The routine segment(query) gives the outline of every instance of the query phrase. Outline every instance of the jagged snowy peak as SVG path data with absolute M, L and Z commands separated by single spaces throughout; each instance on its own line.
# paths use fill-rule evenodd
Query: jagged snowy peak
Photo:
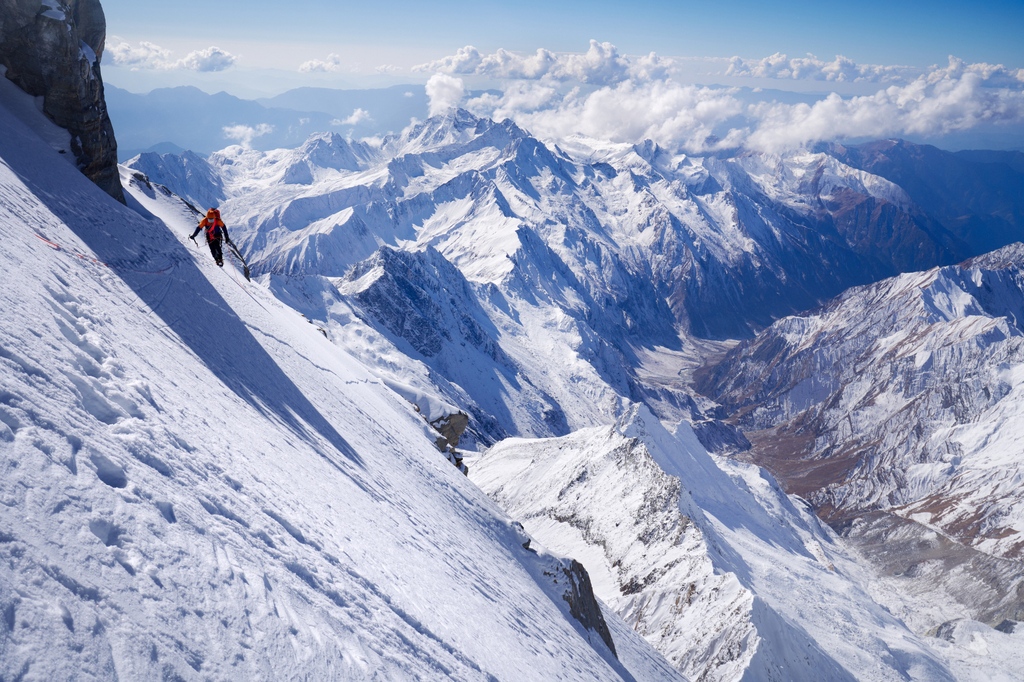
M 320 168 L 355 171 L 361 169 L 374 160 L 376 156 L 375 150 L 364 143 L 351 141 L 336 133 L 320 133 L 312 136 L 297 150 L 297 154 L 314 166 Z
M 284 184 L 299 185 L 311 185 L 318 180 L 334 176 L 328 171 L 358 171 L 364 168 L 378 156 L 376 150 L 363 143 L 349 141 L 336 133 L 323 133 L 313 135 L 299 148 L 279 162 L 286 167 L 279 180 Z
M 218 207 L 225 197 L 223 182 L 220 176 L 209 164 L 205 158 L 190 151 L 186 151 L 180 154 L 159 154 L 152 152 L 143 153 L 128 161 L 129 166 L 147 177 L 158 178 L 160 183 L 174 188 L 174 192 L 180 197 L 191 203 L 199 210 L 211 207 Z
M 914 634 L 870 597 L 867 585 L 871 576 L 860 569 L 856 560 L 801 502 L 791 499 L 756 467 L 712 460 L 685 423 L 669 431 L 643 407 L 633 407 L 616 426 L 584 430 L 559 439 L 503 441 L 471 463 L 471 476 L 545 545 L 574 553 L 590 567 L 597 594 L 689 676 L 701 680 L 840 680 L 955 679 L 944 658 L 926 639 Z
M 890 203 L 899 210 L 908 211 L 913 210 L 913 202 L 903 189 L 886 179 L 852 167 L 825 153 L 813 153 L 800 151 L 782 155 L 745 153 L 730 160 L 730 165 L 743 171 L 741 175 L 732 174 L 739 181 L 752 181 L 764 195 L 796 210 L 809 214 L 817 211 L 819 202 L 836 202 L 844 193 L 851 192 Z
M 507 147 L 512 141 L 526 138 L 527 134 L 509 119 L 499 122 L 477 117 L 463 109 L 452 109 L 448 113 L 430 118 L 423 122 L 413 124 L 399 135 L 386 137 L 383 147 L 395 158 L 411 154 L 433 153 L 446 162 L 487 147 L 501 149 Z
M 430 429 L 413 407 L 266 290 L 246 282 L 231 262 L 220 268 L 185 238 L 194 221 L 191 209 L 153 184 L 124 173 L 133 211 L 111 200 L 0 105 L 0 225 L 0 259 L 8 276 L 0 296 L 0 674 L 5 679 L 382 679 L 674 679 L 670 667 L 609 613 L 618 661 L 604 642 L 590 608 L 577 599 L 584 583 L 571 561 L 523 548 L 523 533 L 436 450 Z M 573 614 L 590 614 L 588 630 Z

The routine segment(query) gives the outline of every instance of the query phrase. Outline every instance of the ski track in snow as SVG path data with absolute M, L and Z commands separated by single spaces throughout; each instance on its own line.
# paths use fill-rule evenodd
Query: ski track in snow
M 661 659 L 614 620 L 613 629 L 629 673 L 571 618 L 556 589 L 537 580 L 546 557 L 523 551 L 507 517 L 438 453 L 421 418 L 399 397 L 263 288 L 245 282 L 229 260 L 222 270 L 186 240 L 194 218 L 182 205 L 126 175 L 132 211 L 110 200 L 0 105 L 0 258 L 4 262 L 0 309 L 0 675 L 5 679 L 631 679 L 667 679 L 674 675 Z

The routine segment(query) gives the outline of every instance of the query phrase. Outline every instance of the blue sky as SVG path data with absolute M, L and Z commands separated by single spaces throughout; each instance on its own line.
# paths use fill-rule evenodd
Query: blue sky
M 295 87 L 372 88 L 403 84 L 424 84 L 431 115 L 456 105 L 495 119 L 510 118 L 548 140 L 564 140 L 577 134 L 621 143 L 650 139 L 670 147 L 692 151 L 741 146 L 771 151 L 805 147 L 821 140 L 857 140 L 899 137 L 954 148 L 983 147 L 1024 149 L 1024 0 L 984 2 L 873 0 L 789 0 L 784 2 L 653 0 L 628 3 L 605 0 L 443 0 L 427 3 L 410 0 L 345 1 L 181 0 L 171 3 L 148 0 L 103 0 L 109 30 L 103 73 L 108 83 L 136 92 L 177 85 L 194 85 L 210 93 L 222 90 L 246 98 L 275 95 Z M 338 129 L 379 118 L 383 113 L 357 109 L 337 120 Z
M 213 45 L 237 57 L 234 67 L 219 74 L 171 73 L 148 74 L 156 85 L 174 81 L 214 84 L 230 91 L 281 90 L 303 84 L 370 85 L 426 80 L 408 70 L 411 66 L 448 55 L 469 44 L 487 52 L 500 48 L 527 53 L 542 48 L 558 51 L 584 52 L 590 39 L 612 42 L 623 54 L 644 54 L 654 51 L 663 56 L 761 59 L 779 51 L 795 58 L 811 53 L 825 60 L 841 54 L 859 63 L 923 67 L 945 63 L 950 54 L 971 63 L 988 62 L 1024 68 L 1024 3 L 1020 0 L 977 3 L 940 1 L 926 2 L 842 2 L 795 0 L 774 3 L 739 1 L 724 2 L 656 1 L 639 2 L 522 0 L 515 2 L 449 0 L 429 3 L 401 0 L 354 3 L 325 0 L 297 0 L 292 2 L 180 0 L 170 3 L 147 0 L 103 0 L 110 35 L 134 45 L 146 40 L 167 50 L 176 58 Z M 332 74 L 298 74 L 300 63 L 337 54 L 346 67 Z M 114 67 L 107 79 L 143 89 L 145 77 Z M 378 68 L 389 64 L 391 73 L 380 74 Z

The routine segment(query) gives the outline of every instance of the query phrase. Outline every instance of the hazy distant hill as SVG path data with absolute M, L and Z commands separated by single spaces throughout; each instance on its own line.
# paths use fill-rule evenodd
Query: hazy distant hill
M 915 202 L 926 210 L 929 215 L 970 245 L 973 253 L 990 251 L 1020 238 L 1020 227 L 1024 219 L 1024 153 L 1012 151 L 972 151 L 950 152 L 928 145 L 919 145 L 899 140 L 882 140 L 854 147 L 835 145 L 823 146 L 825 151 L 853 167 L 878 175 L 901 186 Z
M 423 86 L 400 86 L 378 90 L 333 90 L 318 88 L 303 88 L 287 92 L 271 99 L 257 101 L 240 99 L 224 92 L 211 95 L 195 87 L 160 88 L 143 95 L 107 85 L 106 97 L 119 145 L 119 158 L 124 161 L 144 151 L 168 152 L 175 147 L 207 154 L 239 141 L 225 135 L 225 127 L 244 126 L 266 131 L 251 138 L 251 147 L 260 150 L 299 146 L 311 133 L 329 131 L 356 138 L 399 131 L 407 125 L 412 117 L 426 118 L 427 104 Z
M 397 133 L 407 126 L 413 117 L 422 120 L 428 116 L 428 102 L 424 85 L 399 85 L 382 89 L 348 90 L 308 87 L 294 89 L 272 98 L 259 99 L 258 102 L 266 106 L 288 109 L 325 112 L 340 120 L 351 117 L 357 109 L 362 109 L 369 117 L 352 126 L 356 137 L 391 132 Z

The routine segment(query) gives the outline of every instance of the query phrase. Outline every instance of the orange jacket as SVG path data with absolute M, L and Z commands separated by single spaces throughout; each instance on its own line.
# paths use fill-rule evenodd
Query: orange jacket
M 219 240 L 223 237 L 226 241 L 230 242 L 226 226 L 220 216 L 219 210 L 210 208 L 206 216 L 201 222 L 191 236 L 194 238 L 201 230 L 205 230 L 208 241 L 214 241 Z

